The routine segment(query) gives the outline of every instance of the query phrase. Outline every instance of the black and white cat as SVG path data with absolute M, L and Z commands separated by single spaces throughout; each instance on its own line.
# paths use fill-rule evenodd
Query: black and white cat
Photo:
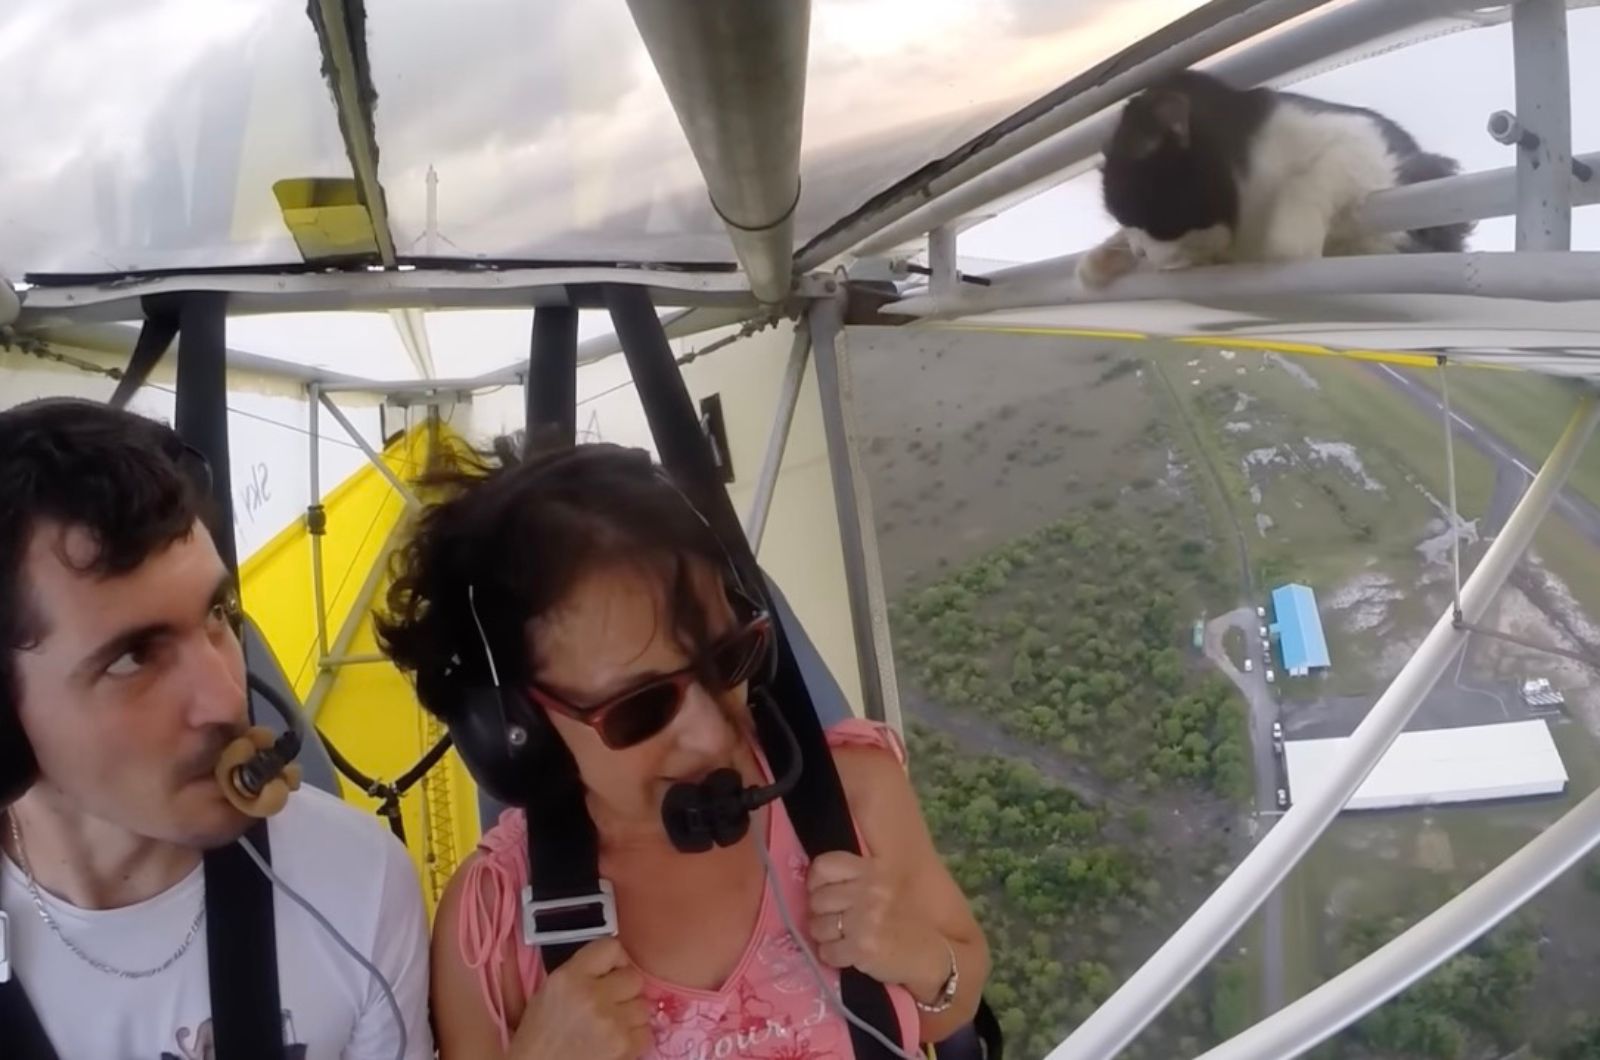
M 1459 224 L 1402 232 L 1363 231 L 1356 222 L 1358 209 L 1370 193 L 1455 174 L 1460 168 L 1453 159 L 1423 151 L 1412 136 L 1392 120 L 1374 111 L 1265 88 L 1239 91 L 1213 76 L 1191 71 L 1171 77 L 1128 101 L 1108 144 L 1102 173 L 1105 206 L 1122 229 L 1080 259 L 1077 272 L 1083 285 L 1100 288 L 1122 274 L 1143 268 L 1170 269 L 1214 263 L 1290 261 L 1337 255 L 1461 251 L 1472 225 Z

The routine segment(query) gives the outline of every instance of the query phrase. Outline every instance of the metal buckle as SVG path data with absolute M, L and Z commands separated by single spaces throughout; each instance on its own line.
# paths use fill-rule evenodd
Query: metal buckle
M 566 898 L 534 900 L 531 887 L 524 887 L 522 894 L 522 930 L 524 943 L 530 946 L 556 945 L 578 942 L 586 942 L 617 935 L 617 920 L 613 887 L 608 880 L 600 879 L 596 893 Z M 537 916 L 548 913 L 580 910 L 593 906 L 599 907 L 603 922 L 593 927 L 543 931 L 537 928 Z
M 9 956 L 9 917 L 4 911 L 0 911 L 0 984 L 9 982 L 11 975 Z

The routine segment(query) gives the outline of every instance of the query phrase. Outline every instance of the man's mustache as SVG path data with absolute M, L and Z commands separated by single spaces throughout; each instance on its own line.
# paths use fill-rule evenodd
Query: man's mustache
M 176 775 L 185 782 L 195 781 L 212 776 L 223 750 L 235 740 L 245 735 L 248 727 L 242 723 L 217 723 L 206 727 L 201 734 L 203 743 L 200 750 L 180 761 L 175 768 Z

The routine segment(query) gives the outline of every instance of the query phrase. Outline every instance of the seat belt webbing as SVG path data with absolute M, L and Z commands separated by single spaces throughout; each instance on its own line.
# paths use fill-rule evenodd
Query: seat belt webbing
M 13 972 L 11 980 L 0 984 L 0 1028 L 2 1028 L 8 1056 L 18 1060 L 59 1060 L 59 1056 L 44 1031 L 20 981 Z
M 284 1060 L 284 1027 L 278 974 L 273 886 L 237 843 L 207 853 L 204 864 L 206 892 L 207 940 L 213 1028 L 217 1060 Z M 257 822 L 246 835 L 265 861 L 272 862 L 266 821 Z

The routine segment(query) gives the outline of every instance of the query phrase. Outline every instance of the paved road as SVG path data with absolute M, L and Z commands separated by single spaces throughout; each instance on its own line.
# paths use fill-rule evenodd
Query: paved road
M 1278 704 L 1261 671 L 1263 647 L 1259 634 L 1260 621 L 1253 607 L 1245 606 L 1208 621 L 1205 634 L 1205 648 L 1208 658 L 1245 696 L 1250 708 L 1250 729 L 1257 812 L 1277 812 L 1276 793 L 1280 783 L 1277 755 L 1271 739 L 1272 724 L 1279 716 Z M 1262 1014 L 1277 1012 L 1285 1003 L 1284 904 L 1281 887 L 1274 890 L 1262 905 L 1264 930 L 1262 964 Z M 1235 627 L 1244 634 L 1247 658 L 1255 660 L 1253 672 L 1246 674 L 1235 667 L 1224 646 L 1225 633 Z
M 1165 386 L 1172 398 L 1173 405 L 1190 436 L 1195 450 L 1213 483 L 1218 498 L 1233 528 L 1237 549 L 1242 595 L 1247 600 L 1253 598 L 1253 575 L 1248 553 L 1247 537 L 1228 494 L 1229 487 L 1212 459 L 1210 452 L 1200 439 L 1198 431 L 1187 411 L 1181 396 L 1161 365 L 1160 357 L 1150 357 L 1146 362 Z
M 1536 468 L 1510 444 L 1484 426 L 1452 410 L 1452 417 L 1458 427 L 1455 439 L 1471 445 L 1496 465 L 1497 473 L 1494 501 L 1486 529 L 1497 533 L 1509 514 L 1508 499 L 1513 501 L 1534 475 Z M 1406 395 L 1427 414 L 1442 425 L 1444 418 L 1442 403 L 1432 389 L 1382 363 L 1371 363 L 1368 369 Z M 1591 544 L 1600 547 L 1600 509 L 1568 488 L 1559 495 L 1554 506 Z M 1515 475 L 1522 477 L 1514 495 L 1501 484 L 1516 481 Z
M 1496 471 L 1494 490 L 1480 530 L 1485 538 L 1498 534 L 1535 473 L 1530 461 L 1510 444 L 1484 426 L 1452 409 L 1451 416 L 1458 428 L 1456 438 L 1474 447 L 1494 464 Z M 1556 497 L 1553 507 L 1592 546 L 1600 550 L 1600 508 L 1577 494 L 1569 487 Z M 1409 398 L 1425 413 L 1442 425 L 1444 421 L 1443 403 L 1430 388 L 1387 365 L 1373 362 L 1368 369 Z M 1586 642 L 1559 611 L 1548 606 L 1540 589 L 1523 572 L 1514 572 L 1511 580 L 1526 592 L 1554 626 L 1581 643 Z M 1470 642 L 1462 651 L 1462 664 L 1473 647 Z M 1465 691 L 1478 691 L 1459 684 L 1459 665 L 1457 685 Z

